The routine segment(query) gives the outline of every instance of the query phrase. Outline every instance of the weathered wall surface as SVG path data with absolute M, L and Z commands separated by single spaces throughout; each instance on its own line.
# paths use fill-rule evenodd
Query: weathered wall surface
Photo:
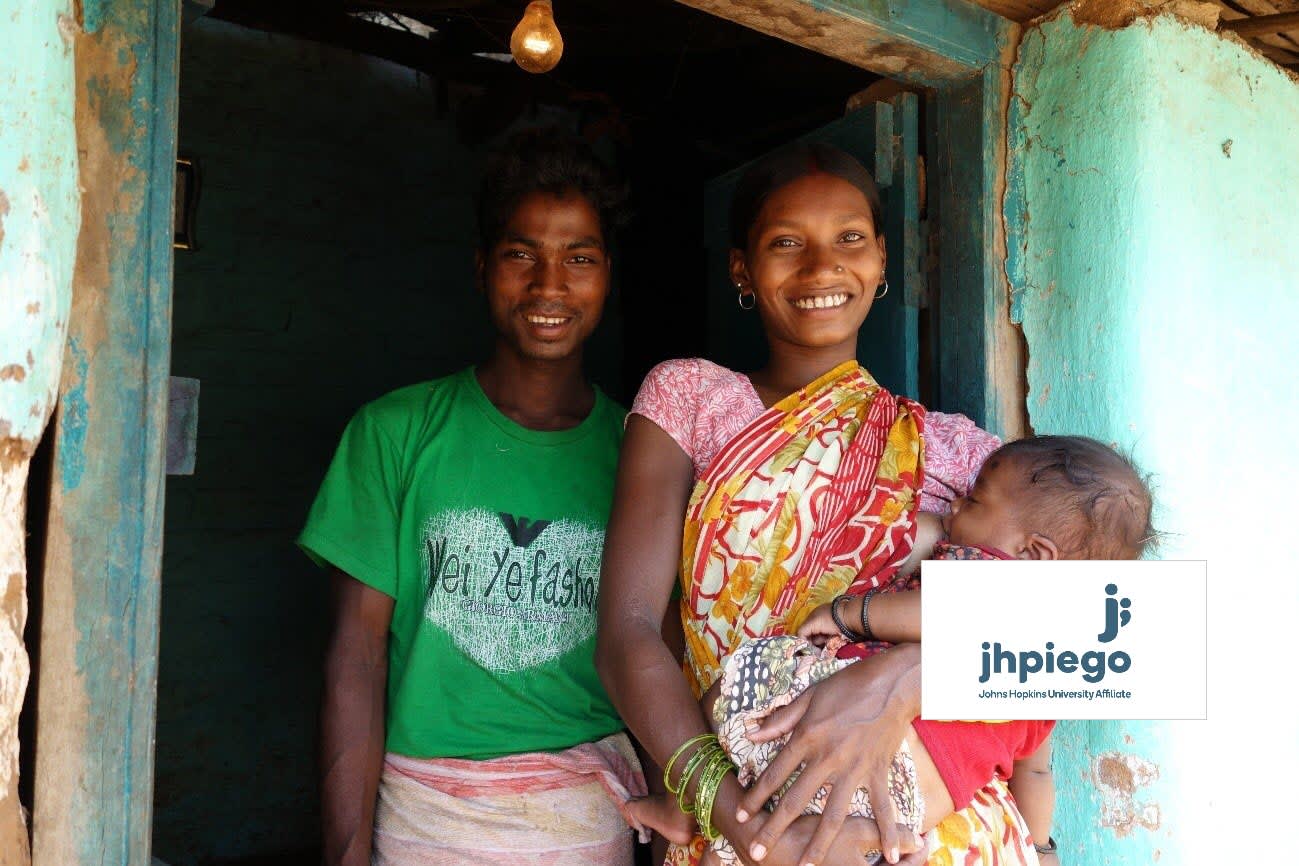
M 1157 17 L 1115 30 L 1080 23 L 1067 11 L 1027 32 L 1016 69 L 1010 133 L 1010 274 L 1028 346 L 1029 412 L 1036 431 L 1088 434 L 1131 450 L 1153 478 L 1157 524 L 1166 534 L 1157 556 L 1209 560 L 1210 584 L 1209 721 L 1062 723 L 1055 758 L 1060 791 L 1056 837 L 1069 864 L 1226 863 L 1270 843 L 1251 830 L 1239 835 L 1230 828 L 1240 819 L 1253 828 L 1285 828 L 1292 822 L 1287 798 L 1260 794 L 1287 790 L 1299 767 L 1299 745 L 1284 667 L 1299 608 L 1295 558 L 1278 544 L 1293 535 L 1299 460 L 1285 438 L 1299 423 L 1299 391 L 1293 354 L 1299 313 L 1299 84 L 1243 47 L 1171 17 Z
M 28 464 L 49 419 L 56 400 L 69 309 L 80 212 L 77 187 L 71 4 L 65 0 L 0 1 L 0 166 L 0 865 L 28 862 L 28 832 L 19 805 L 17 723 L 30 673 L 21 639 L 27 614 L 24 511 Z
M 175 157 L 175 102 L 178 4 L 83 0 L 75 6 L 80 26 L 71 26 L 76 83 L 73 101 L 78 161 L 73 179 L 81 192 L 81 212 L 56 425 L 53 430 L 53 463 L 43 561 L 37 680 L 33 846 L 34 863 L 148 863 L 152 795 L 158 600 L 162 515 L 162 464 L 170 326 L 172 177 Z

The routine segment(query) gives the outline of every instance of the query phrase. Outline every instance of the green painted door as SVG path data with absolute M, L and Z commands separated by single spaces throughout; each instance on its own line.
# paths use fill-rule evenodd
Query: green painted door
M 870 170 L 881 190 L 888 255 L 887 276 L 890 289 L 885 297 L 875 302 L 859 336 L 858 358 L 883 386 L 896 393 L 919 398 L 919 308 L 925 293 L 919 215 L 918 96 L 904 92 L 889 102 L 875 102 L 799 139 L 827 142 L 850 153 Z M 740 309 L 728 273 L 729 244 L 727 226 L 731 193 L 748 163 L 710 181 L 706 189 L 705 236 L 708 266 L 708 358 L 732 368 L 746 372 L 762 367 L 767 352 L 757 313 Z

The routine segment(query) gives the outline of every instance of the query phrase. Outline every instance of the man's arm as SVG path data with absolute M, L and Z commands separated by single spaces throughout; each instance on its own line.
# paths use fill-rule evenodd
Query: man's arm
M 394 600 L 339 570 L 331 568 L 333 627 L 327 648 L 321 712 L 321 768 L 323 859 L 325 866 L 370 866 L 377 789 L 384 757 L 388 635 Z

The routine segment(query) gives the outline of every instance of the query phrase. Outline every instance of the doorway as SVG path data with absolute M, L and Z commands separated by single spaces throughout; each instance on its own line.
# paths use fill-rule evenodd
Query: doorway
M 882 78 L 667 0 L 637 0 L 636 4 L 561 6 L 567 55 L 554 75 L 536 79 L 497 59 L 417 72 L 386 57 L 247 23 L 247 9 L 222 2 L 182 30 L 178 147 L 202 174 L 192 248 L 175 251 L 171 373 L 200 382 L 194 474 L 168 476 L 162 567 L 154 808 L 154 854 L 170 865 L 317 862 L 315 731 L 326 612 L 323 576 L 293 543 L 344 425 L 359 406 L 397 387 L 441 376 L 484 357 L 492 338 L 473 282 L 474 198 L 484 154 L 508 129 L 551 122 L 585 135 L 630 181 L 632 221 L 615 241 L 615 297 L 587 354 L 590 375 L 606 392 L 627 406 L 647 369 L 668 357 L 716 355 L 721 346 L 709 339 L 712 294 L 733 297 L 707 281 L 719 252 L 706 244 L 709 182 L 782 142 L 843 121 L 851 99 Z M 507 9 L 479 6 L 420 17 L 438 32 L 470 32 L 465 49 L 501 49 L 475 25 L 508 32 Z M 422 38 L 357 15 L 345 25 L 365 33 Z
M 646 196 L 626 237 L 617 301 L 591 374 L 625 403 L 645 370 L 661 358 L 708 353 L 708 320 L 698 287 L 707 280 L 705 183 L 778 144 L 842 119 L 849 99 L 883 80 L 865 67 L 885 67 L 916 92 L 917 156 L 928 155 L 933 246 L 930 332 L 944 334 L 927 387 L 930 402 L 1013 433 L 1013 412 L 992 385 L 1001 356 L 995 327 L 1001 296 L 997 190 L 1002 70 L 990 56 L 1001 37 L 958 30 L 941 40 L 906 21 L 845 19 L 836 25 L 859 50 L 903 30 L 896 45 L 849 63 L 818 38 L 817 10 L 789 19 L 807 32 L 760 35 L 747 4 L 699 3 L 735 22 L 664 0 L 641 0 L 642 16 L 593 0 L 573 1 L 567 31 L 570 55 L 554 78 L 527 78 L 497 56 L 518 13 L 512 4 L 438 2 L 412 16 L 370 9 L 242 2 L 186 5 L 185 44 L 213 43 L 202 75 L 181 64 L 180 150 L 202 167 L 204 193 L 196 214 L 196 249 L 177 252 L 175 287 L 164 267 L 149 281 L 130 271 L 111 276 L 123 284 L 161 287 L 145 310 L 109 295 L 113 315 L 150 319 L 149 341 L 122 351 L 155 351 L 144 373 L 155 390 L 168 310 L 174 312 L 171 373 L 203 382 L 196 473 L 167 480 L 166 557 L 159 569 L 152 523 L 108 536 L 131 551 L 132 626 L 116 654 L 76 663 L 91 695 L 108 694 L 125 675 L 145 695 L 158 674 L 156 791 L 138 770 L 152 767 L 142 720 L 154 718 L 152 700 L 141 700 L 125 721 L 108 716 L 107 736 L 131 730 L 134 746 L 100 759 L 130 767 L 129 801 L 67 810 L 67 837 L 129 839 L 121 850 L 138 851 L 135 830 L 154 806 L 157 854 L 178 864 L 310 856 L 315 673 L 304 665 L 320 639 L 318 578 L 290 546 L 298 522 L 347 414 L 409 371 L 427 378 L 471 359 L 473 298 L 452 300 L 468 268 L 470 214 L 460 193 L 428 199 L 433 225 L 393 209 L 393 196 L 364 169 L 407 166 L 395 184 L 410 193 L 426 163 L 465 177 L 486 144 L 513 123 L 550 118 L 593 136 Z M 363 74 L 394 97 L 368 105 L 393 131 L 389 148 L 355 149 L 362 96 L 323 89 L 314 119 L 266 107 L 247 116 L 198 110 L 188 122 L 208 125 L 208 144 L 187 138 L 186 88 L 203 80 L 232 93 L 259 81 L 293 95 L 274 73 L 283 58 L 310 75 Z M 87 448 L 131 476 L 162 482 L 157 436 L 162 400 L 140 411 L 151 447 L 92 438 Z M 163 94 L 176 23 L 159 20 L 131 22 L 132 38 L 150 46 Z M 94 343 L 73 341 L 72 356 L 84 372 L 65 387 L 65 397 L 101 373 Z M 169 153 L 168 110 L 158 110 L 147 143 L 150 152 Z M 198 769 L 209 768 L 243 803 L 212 799 Z M 64 722 L 88 748 L 95 734 L 88 719 L 72 715 Z M 455 53 L 411 22 L 483 50 Z M 162 202 L 171 199 L 169 172 L 156 171 L 150 188 Z M 89 591 L 97 576 L 62 563 L 76 575 L 73 595 Z M 223 811 L 222 841 L 204 835 L 206 817 Z M 86 510 L 99 489 L 89 476 L 76 494 Z M 161 502 L 161 482 L 138 489 L 145 506 Z M 412 248 L 436 252 L 408 268 L 397 267 Z M 148 638 L 162 598 L 160 654 Z M 258 440 L 274 449 L 255 463 L 245 458 Z M 321 235 L 328 225 L 344 226 L 347 243 Z M 415 272 L 421 279 L 399 285 L 381 275 Z M 231 43 L 211 35 L 222 27 L 245 33 Z M 60 423 L 59 442 L 88 433 Z M 393 162 L 402 145 L 425 159 Z M 255 238 L 217 229 L 261 227 Z M 343 181 L 360 184 L 353 197 L 338 194 Z M 281 821 L 292 803 L 304 806 L 292 821 Z M 42 678 L 62 673 L 43 658 Z M 296 244 L 304 251 L 298 268 L 288 251 Z M 393 231 L 380 216 L 403 218 Z M 321 158 L 331 146 L 346 156 Z M 236 814 L 265 793 L 256 809 Z

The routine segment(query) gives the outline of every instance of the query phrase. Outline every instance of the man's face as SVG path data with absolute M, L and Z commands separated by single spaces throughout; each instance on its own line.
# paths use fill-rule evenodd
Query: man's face
M 481 282 L 498 336 L 522 357 L 534 360 L 559 360 L 579 355 L 582 346 L 598 324 L 609 289 L 610 265 L 597 211 L 585 197 L 575 192 L 560 196 L 537 192 L 521 198 L 494 247 L 480 254 L 479 267 Z

